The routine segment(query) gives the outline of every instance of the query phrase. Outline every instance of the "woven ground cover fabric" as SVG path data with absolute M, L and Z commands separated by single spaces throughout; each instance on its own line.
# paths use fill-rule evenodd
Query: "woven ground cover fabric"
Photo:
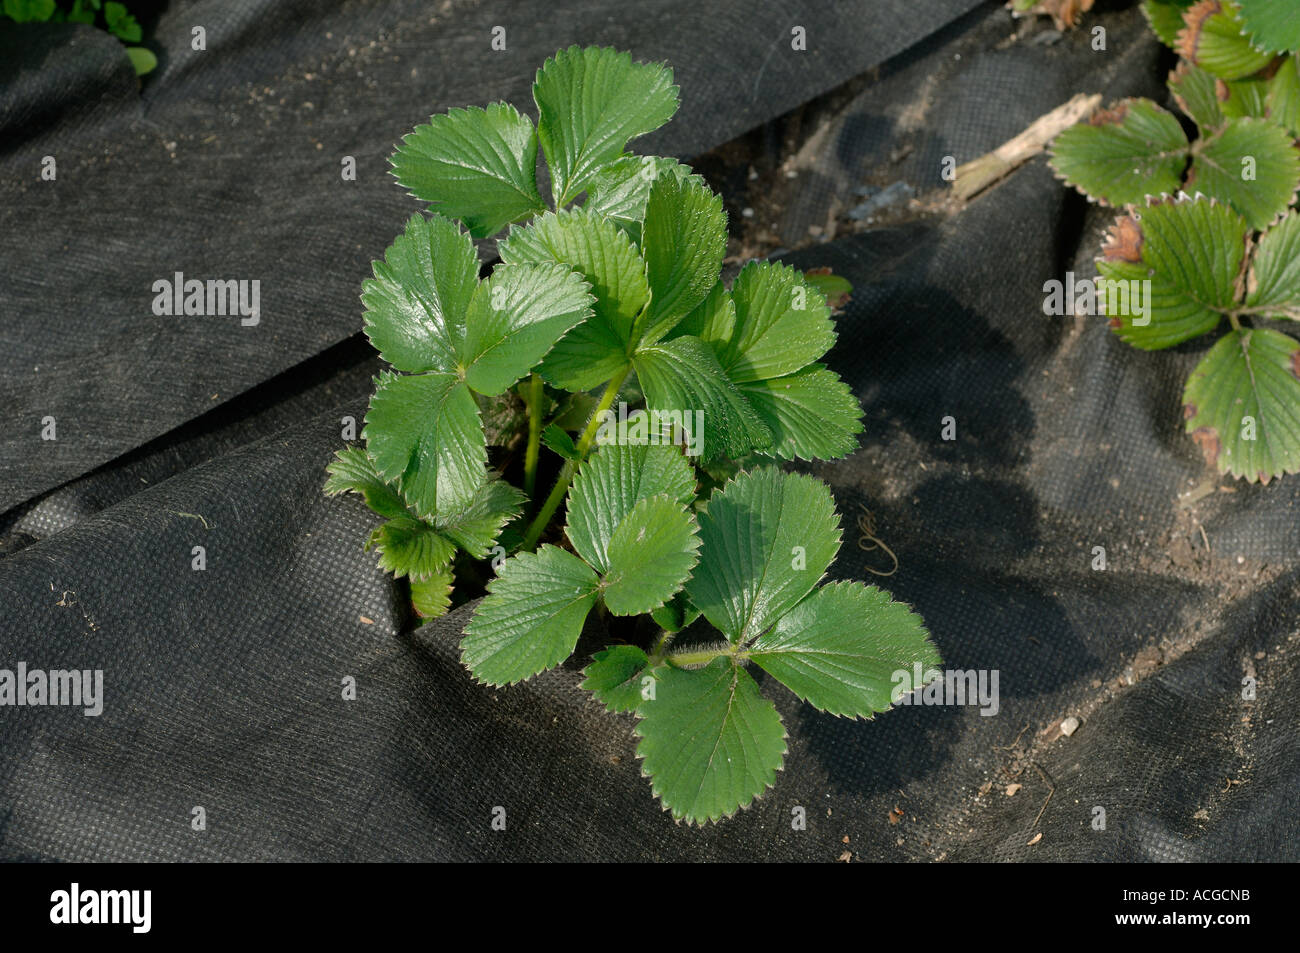
M 342 445 L 342 419 L 362 417 L 376 363 L 359 330 L 358 282 L 413 208 L 396 189 L 376 183 L 346 199 L 331 180 L 293 194 L 274 176 L 249 186 L 277 211 L 338 193 L 301 244 L 246 220 L 222 240 L 268 257 L 303 301 L 282 338 L 273 355 L 223 351 L 242 339 L 236 323 L 181 351 L 158 329 L 153 347 L 110 318 L 97 328 L 68 300 L 38 313 L 97 339 L 116 384 L 79 382 L 67 362 L 42 380 L 5 375 L 11 403 L 30 413 L 62 384 L 95 415 L 96 444 L 38 467 L 9 445 L 0 448 L 10 495 L 0 520 L 0 665 L 105 670 L 104 712 L 9 707 L 0 714 L 0 858 L 34 860 L 1074 860 L 1300 860 L 1293 801 L 1299 786 L 1300 480 L 1232 484 L 1190 504 L 1185 496 L 1209 476 L 1195 444 L 1181 432 L 1180 390 L 1209 339 L 1152 355 L 1121 345 L 1100 318 L 1044 316 L 1043 283 L 1069 269 L 1086 276 L 1112 214 L 1063 189 L 1040 157 L 965 207 L 945 206 L 817 242 L 797 241 L 865 183 L 905 182 L 922 198 L 941 195 L 941 158 L 971 159 L 1079 91 L 1161 97 L 1166 59 L 1132 6 L 1098 13 L 1112 40 L 1101 56 L 1083 32 L 1037 43 L 992 4 L 971 16 L 951 3 L 919 29 L 909 16 L 860 57 L 895 57 L 842 98 L 774 223 L 799 268 L 829 266 L 855 285 L 827 362 L 848 380 L 867 412 L 861 449 L 846 460 L 801 466 L 830 484 L 845 522 L 845 543 L 831 576 L 871 581 L 891 563 L 857 524 L 866 509 L 899 563 L 884 585 L 923 615 L 949 669 L 999 671 L 999 710 L 986 717 L 975 707 L 902 706 L 866 722 L 826 717 L 760 679 L 791 734 L 784 771 L 753 808 L 704 829 L 673 824 L 641 778 L 630 716 L 610 716 L 578 686 L 583 656 L 603 643 L 593 618 L 573 661 L 517 687 L 477 686 L 459 663 L 458 639 L 472 606 L 415 628 L 403 593 L 360 547 L 375 519 L 357 500 L 322 497 L 323 466 Z M 437 105 L 485 101 L 483 75 L 518 99 L 538 61 L 562 42 L 609 42 L 675 61 L 683 88 L 682 139 L 652 146 L 693 155 L 822 93 L 837 80 L 768 91 L 761 57 L 711 81 L 635 35 L 641 13 L 587 3 L 607 32 L 589 37 L 576 20 L 513 50 L 503 77 L 482 64 L 442 94 L 356 116 L 377 170 L 397 135 Z M 52 110 L 23 121 L 67 142 L 139 135 L 150 111 L 221 101 L 248 73 L 322 55 L 317 34 L 295 26 L 268 40 L 249 8 L 230 34 L 230 60 L 201 68 L 166 62 L 143 108 L 120 91 L 117 126 L 93 108 Z M 61 272 L 39 276 L 9 217 L 4 223 L 4 304 L 31 305 Z M 732 110 L 756 84 L 775 111 L 713 125 L 690 102 L 712 96 Z M 341 7 L 321 23 L 336 39 L 378 32 L 366 5 Z M 6 322 L 6 362 L 37 355 L 39 320 Z M 491 13 L 474 5 L 437 14 L 443 29 L 477 37 Z M 112 216 L 84 194 L 72 201 L 91 213 L 87 240 L 114 249 Z M 214 185 L 203 201 L 235 224 L 249 204 Z M 84 300 L 124 301 L 151 265 L 131 264 L 135 276 Z M 311 99 L 321 122 L 347 98 L 328 80 Z M 194 238 L 181 233 L 146 249 L 160 266 Z M 157 412 L 92 405 L 96 386 Z M 204 546 L 208 568 L 192 571 L 193 546 Z M 341 698 L 342 679 L 356 679 L 356 701 Z M 700 50 L 723 48 L 716 23 Z M 1095 546 L 1107 550 L 1107 570 L 1093 570 Z M 793 829 L 793 809 L 806 810 L 807 830 Z M 208 829 L 190 828 L 201 805 Z

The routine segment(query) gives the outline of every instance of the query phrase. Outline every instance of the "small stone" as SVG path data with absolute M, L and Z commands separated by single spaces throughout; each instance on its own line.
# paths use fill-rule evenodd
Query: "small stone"
M 1071 736 L 1077 731 L 1081 724 L 1081 720 L 1074 716 L 1070 716 L 1063 720 L 1060 727 L 1061 733 L 1065 736 Z
M 1005 795 L 1009 797 L 1015 796 L 1022 788 L 1021 783 L 1010 783 L 1005 790 Z

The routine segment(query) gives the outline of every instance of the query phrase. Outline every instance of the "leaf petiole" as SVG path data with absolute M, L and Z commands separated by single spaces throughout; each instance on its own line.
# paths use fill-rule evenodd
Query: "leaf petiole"
M 529 430 L 525 459 L 524 490 L 532 503 L 535 490 L 540 444 L 543 393 L 543 383 L 540 375 L 534 371 L 530 380 L 528 396 Z
M 707 665 L 720 656 L 730 656 L 737 662 L 743 661 L 747 657 L 745 652 L 732 643 L 722 648 L 684 651 L 667 655 L 664 660 L 670 665 L 679 668 L 693 668 Z
M 585 460 L 606 411 L 610 409 L 629 373 L 625 368 L 610 379 L 602 396 L 577 444 L 578 461 L 566 461 L 560 475 L 542 507 L 527 529 L 522 546 L 523 551 L 530 551 L 535 548 L 547 525 L 562 501 L 576 472 L 578 462 Z

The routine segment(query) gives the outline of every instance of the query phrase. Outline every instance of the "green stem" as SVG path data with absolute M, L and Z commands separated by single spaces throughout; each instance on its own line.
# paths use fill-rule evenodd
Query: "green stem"
M 706 665 L 721 656 L 731 656 L 739 660 L 745 657 L 733 644 L 721 649 L 706 649 L 668 654 L 665 660 L 669 664 L 675 667 L 698 666 Z
M 623 384 L 627 377 L 628 371 L 624 369 L 611 378 L 577 445 L 577 449 L 580 459 L 585 461 L 587 455 L 598 431 L 600 423 L 604 415 L 612 406 Z
M 667 651 L 673 639 L 675 633 L 671 633 L 665 630 L 661 630 L 660 636 L 651 652 L 648 655 L 648 668 L 653 668 L 664 662 Z
M 529 526 L 524 538 L 522 550 L 532 552 L 550 520 L 563 500 L 576 471 L 576 461 L 568 460 L 565 464 L 558 479 L 537 515 Z M 627 375 L 625 369 L 611 378 L 577 445 L 579 460 L 585 460 L 605 412 L 610 409 Z
M 1234 312 L 1228 312 L 1228 318 L 1234 331 L 1240 331 L 1241 327 L 1238 314 Z
M 529 416 L 529 432 L 525 460 L 524 490 L 531 503 L 535 490 L 540 444 L 543 390 L 543 382 L 539 374 L 533 373 L 530 380 L 528 404 Z

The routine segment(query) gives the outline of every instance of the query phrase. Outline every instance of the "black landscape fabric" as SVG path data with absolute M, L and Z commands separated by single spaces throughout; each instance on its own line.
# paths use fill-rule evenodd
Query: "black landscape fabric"
M 0 712 L 0 858 L 38 860 L 1299 860 L 1300 723 L 1300 479 L 1259 486 L 1213 479 L 1181 425 L 1180 388 L 1208 340 L 1149 355 L 1121 345 L 1098 318 L 1044 316 L 1043 283 L 1071 269 L 1086 276 L 1111 214 L 1061 187 L 1040 157 L 962 209 L 947 200 L 940 163 L 977 157 L 1079 91 L 1162 98 L 1166 58 L 1131 4 L 1101 5 L 1109 48 L 1098 53 L 1087 30 L 1057 36 L 1046 20 L 1022 28 L 994 4 L 879 0 L 855 4 L 669 3 L 444 4 L 171 3 L 159 19 L 160 67 L 139 92 L 117 41 L 84 27 L 0 29 L 0 368 L 0 667 L 103 669 L 103 714 L 10 707 Z M 384 160 L 401 133 L 437 109 L 504 98 L 525 103 L 533 70 L 555 49 L 574 42 L 611 44 L 674 66 L 684 105 L 676 121 L 635 148 L 694 157 L 814 100 L 825 123 L 791 162 L 773 228 L 798 267 L 830 266 L 855 285 L 828 363 L 846 377 L 867 411 L 861 449 L 847 460 L 806 466 L 833 488 L 846 528 L 833 577 L 867 579 L 892 565 L 873 537 L 899 557 L 887 587 L 922 614 L 950 669 L 998 671 L 998 708 L 907 705 L 865 721 L 838 720 L 771 691 L 790 734 L 785 769 L 754 807 L 704 829 L 673 824 L 641 778 L 630 716 L 609 716 L 578 686 L 582 658 L 509 690 L 477 686 L 459 663 L 457 640 L 469 607 L 416 629 L 404 593 L 360 546 L 375 518 L 357 500 L 322 497 L 323 466 L 340 446 L 343 417 L 361 418 L 377 363 L 360 330 L 359 282 L 417 205 L 390 182 Z M 149 309 L 152 281 L 176 272 L 262 279 L 261 320 L 156 318 Z M 841 211 L 885 192 L 923 201 L 825 241 L 809 240 Z M 737 226 L 748 196 L 743 183 L 723 193 Z M 808 27 L 805 58 L 788 53 L 791 24 Z M 207 24 L 207 54 L 187 53 L 195 23 Z M 487 51 L 494 24 L 507 25 L 508 53 Z M 59 157 L 56 183 L 38 180 L 43 155 Z M 340 181 L 339 156 L 357 157 L 358 181 Z M 58 420 L 58 440 L 39 439 L 44 416 Z M 207 570 L 191 570 L 193 547 L 204 547 Z M 356 701 L 339 697 L 345 677 L 356 679 Z

